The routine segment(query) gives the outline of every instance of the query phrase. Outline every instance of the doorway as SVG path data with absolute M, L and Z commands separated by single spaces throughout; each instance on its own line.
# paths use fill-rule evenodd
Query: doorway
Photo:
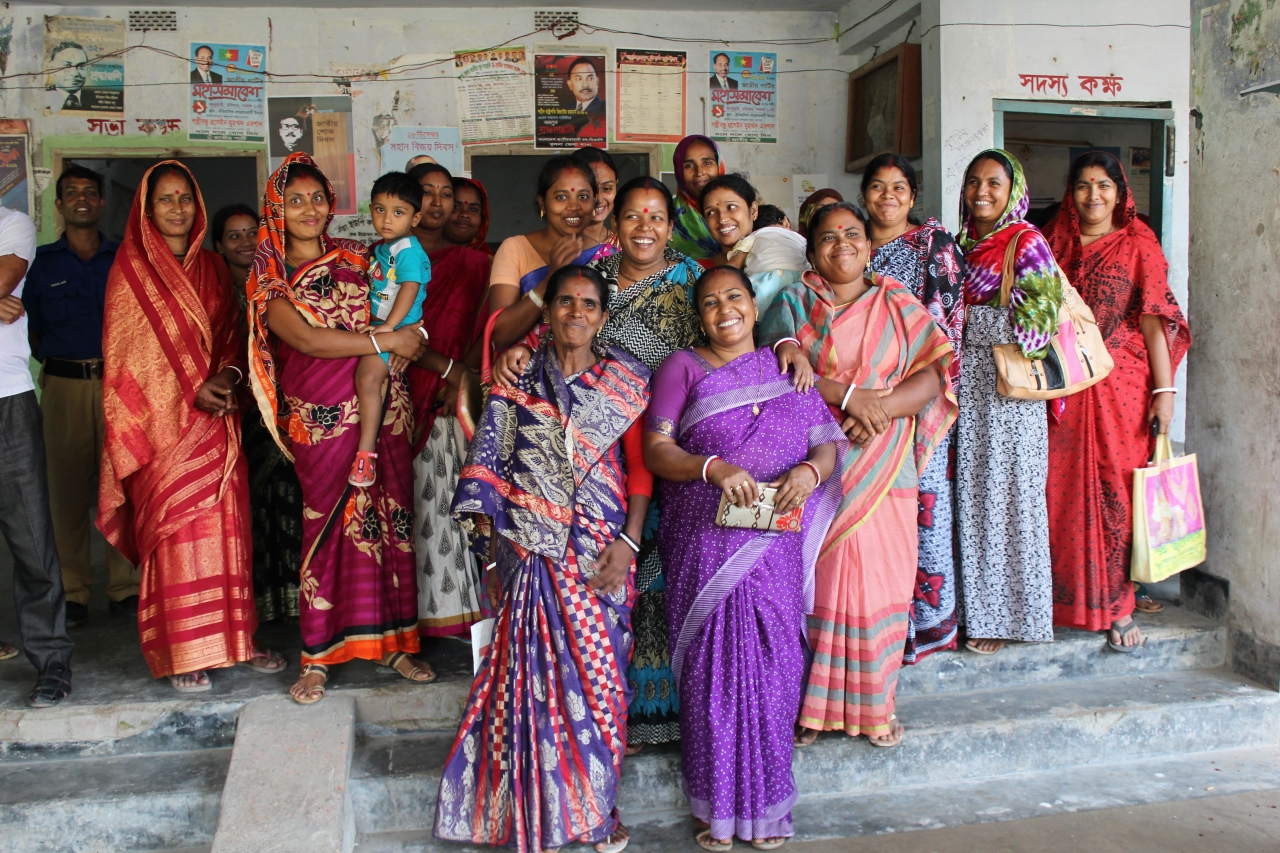
M 1062 201 L 1072 160 L 1087 151 L 1098 149 L 1114 154 L 1122 163 L 1132 189 L 1139 215 L 1165 244 L 1172 216 L 1172 184 L 1174 160 L 1166 154 L 1173 150 L 1173 110 L 1165 106 L 1113 106 L 1094 103 L 1028 102 L 996 99 L 995 104 L 995 145 L 1017 156 L 1025 171 L 1030 199 L 1029 221 L 1042 226 L 1050 220 Z
M 208 218 L 212 220 L 218 210 L 227 205 L 244 203 L 257 212 L 261 206 L 259 171 L 260 159 L 252 154 L 243 156 L 178 157 L 192 172 L 203 196 Z M 96 157 L 90 156 L 64 156 L 59 171 L 72 163 L 84 166 L 103 175 L 106 206 L 100 229 L 110 240 L 122 240 L 136 191 L 147 170 L 168 156 L 124 156 Z M 205 248 L 212 248 L 211 238 L 206 238 Z

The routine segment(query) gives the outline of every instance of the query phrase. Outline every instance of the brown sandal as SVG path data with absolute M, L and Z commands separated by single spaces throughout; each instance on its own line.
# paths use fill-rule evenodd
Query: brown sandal
M 294 693 L 292 687 L 289 694 L 297 704 L 306 705 L 313 704 L 321 700 L 325 695 L 328 672 L 327 666 L 321 664 L 307 663 L 302 666 L 298 681 L 312 674 L 319 674 L 323 676 L 322 681 L 302 694 Z
M 379 662 L 384 666 L 389 667 L 404 678 L 415 683 L 430 683 L 436 680 L 437 676 L 433 669 L 424 662 L 418 661 L 405 652 L 397 652 Z M 407 669 L 400 666 L 406 661 L 410 662 Z

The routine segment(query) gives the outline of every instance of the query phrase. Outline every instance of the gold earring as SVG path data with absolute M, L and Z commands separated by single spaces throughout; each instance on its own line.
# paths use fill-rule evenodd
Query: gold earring
M 545 210 L 540 210 L 540 220 L 544 220 L 545 218 Z

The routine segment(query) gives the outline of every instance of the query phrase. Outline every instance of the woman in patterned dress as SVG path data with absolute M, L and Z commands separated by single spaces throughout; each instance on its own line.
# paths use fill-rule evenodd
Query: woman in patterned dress
M 970 652 L 996 654 L 1008 641 L 1043 642 L 1053 641 L 1052 582 L 1045 487 L 1048 471 L 1048 440 L 1045 402 L 1004 397 L 997 393 L 993 345 L 1016 343 L 1028 358 L 1042 358 L 1055 330 L 1062 299 L 1062 277 L 1051 250 L 1038 230 L 1024 219 L 1029 205 L 1027 187 L 1021 164 L 1010 153 L 992 148 L 977 155 L 966 169 L 961 205 L 962 226 L 958 241 L 965 254 L 964 300 L 966 304 L 957 429 L 957 522 L 959 530 L 962 616 Z M 1005 253 L 1013 252 L 1013 279 L 1008 308 L 999 307 Z
M 955 356 L 948 371 L 953 388 L 958 387 L 964 310 L 961 282 L 964 276 L 964 257 L 950 234 L 932 217 L 922 224 L 911 221 L 918 188 L 916 173 L 907 160 L 896 154 L 882 154 L 871 161 L 865 169 L 861 189 L 868 218 L 872 252 L 868 268 L 905 284 L 925 306 L 933 320 L 946 334 Z M 955 649 L 957 635 L 955 558 L 954 551 L 952 430 L 942 437 L 920 479 L 917 522 L 919 535 L 918 565 L 909 615 L 904 663 L 911 665 L 935 651 Z

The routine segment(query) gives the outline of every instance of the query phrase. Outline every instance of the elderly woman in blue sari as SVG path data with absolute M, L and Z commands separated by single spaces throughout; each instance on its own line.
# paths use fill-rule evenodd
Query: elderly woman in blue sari
M 703 270 L 696 262 L 672 247 L 679 206 L 663 183 L 649 177 L 637 177 L 621 187 L 615 199 L 614 214 L 619 253 L 590 264 L 602 274 L 609 285 L 609 314 L 600 333 L 600 341 L 628 352 L 655 372 L 672 353 L 706 341 L 692 299 L 693 287 Z M 628 676 L 634 698 L 629 709 L 629 755 L 645 746 L 678 740 L 680 706 L 669 654 L 663 568 L 657 541 L 659 514 L 656 500 L 650 508 L 641 543 L 636 584 L 639 594 L 632 621 L 636 644 Z M 497 383 L 514 384 L 532 354 L 529 348 L 517 345 L 499 359 L 494 369 Z M 801 357 L 796 369 L 801 381 L 813 377 L 810 365 Z M 777 368 L 787 370 L 790 361 Z
M 645 418 L 645 459 L 652 472 L 665 480 L 660 544 L 667 575 L 667 613 L 673 666 L 681 693 L 682 773 L 693 816 L 708 826 L 696 839 L 705 850 L 728 850 L 735 835 L 761 849 L 774 849 L 794 834 L 790 813 L 798 794 L 791 771 L 793 722 L 799 710 L 806 662 L 805 615 L 813 609 L 814 571 L 819 549 L 840 503 L 840 463 L 849 443 L 816 389 L 801 393 L 767 347 L 756 350 L 752 336 L 758 313 L 750 278 L 734 267 L 720 266 L 699 278 L 695 301 L 710 343 L 673 354 L 655 375 L 653 402 Z M 764 530 L 722 525 L 720 506 L 763 507 Z
M 592 223 L 598 184 L 592 169 L 585 163 L 567 156 L 557 156 L 549 159 L 540 170 L 535 200 L 545 227 L 532 233 L 510 237 L 502 242 L 492 260 L 488 308 L 490 314 L 491 344 L 499 351 L 505 350 L 535 329 L 541 321 L 546 285 L 550 275 L 565 265 L 584 264 L 607 257 L 616 251 L 611 244 L 598 242 L 587 235 L 586 230 Z
M 629 614 L 635 598 L 632 569 L 653 480 L 643 468 L 638 421 L 648 402 L 649 369 L 624 351 L 592 344 L 607 315 L 605 282 L 596 271 L 570 264 L 550 276 L 544 312 L 552 338 L 537 351 L 513 390 L 495 385 L 462 474 L 452 508 L 478 527 L 476 542 L 489 561 L 489 598 L 499 612 L 491 647 L 473 684 L 457 736 L 443 771 L 434 830 L 438 838 L 544 853 L 572 842 L 592 843 L 600 853 L 619 853 L 628 841 L 614 808 L 625 747 L 628 691 L 625 674 L 631 643 Z

